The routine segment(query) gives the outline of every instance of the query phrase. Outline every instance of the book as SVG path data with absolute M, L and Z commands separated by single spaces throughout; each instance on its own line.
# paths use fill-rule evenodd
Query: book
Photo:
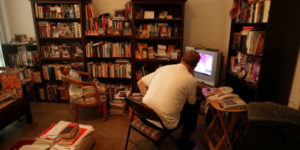
M 92 62 L 88 62 L 87 65 L 87 69 L 90 74 L 92 74 L 93 77 L 106 78 L 126 78 L 130 79 L 131 77 L 131 63 L 118 63 L 104 62 L 96 63 Z
M 114 42 L 100 41 L 96 43 L 92 42 L 87 43 L 86 48 L 86 57 L 91 58 L 103 58 L 101 57 L 108 58 L 119 57 L 130 58 L 131 56 L 131 44 L 126 42 Z
M 74 140 L 72 139 L 76 138 L 76 136 L 79 130 L 79 127 L 78 123 L 71 123 L 67 125 L 59 134 L 60 137 L 64 140 L 71 140 L 69 139 Z
M 59 136 L 62 131 L 68 126 L 72 126 L 73 123 L 66 121 L 60 121 L 56 123 L 54 123 L 46 130 L 39 135 L 36 139 L 38 141 L 47 142 L 45 143 L 54 144 L 58 144 L 69 147 L 74 147 L 79 146 L 84 139 L 95 130 L 92 126 L 79 124 L 78 132 L 76 137 L 74 139 L 70 140 L 64 140 Z

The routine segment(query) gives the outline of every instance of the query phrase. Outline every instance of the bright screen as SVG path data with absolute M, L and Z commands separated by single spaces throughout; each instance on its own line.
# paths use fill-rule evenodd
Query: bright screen
M 201 58 L 194 70 L 196 72 L 202 74 L 209 75 L 209 77 L 212 73 L 213 58 L 213 54 L 201 53 L 200 51 L 199 54 L 201 57 Z

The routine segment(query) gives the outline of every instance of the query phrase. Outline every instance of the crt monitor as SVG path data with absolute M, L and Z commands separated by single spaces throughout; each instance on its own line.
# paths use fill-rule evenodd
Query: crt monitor
M 201 81 L 208 85 L 213 86 L 217 86 L 219 82 L 220 71 L 221 61 L 221 57 L 222 53 L 215 50 L 198 49 L 193 47 L 187 46 L 185 50 L 187 52 L 191 50 L 196 50 L 194 51 L 198 52 L 201 57 L 201 58 L 194 70 L 195 77 L 197 81 Z

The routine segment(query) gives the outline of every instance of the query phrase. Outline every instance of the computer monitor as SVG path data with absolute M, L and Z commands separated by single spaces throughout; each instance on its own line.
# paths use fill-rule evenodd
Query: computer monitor
M 190 46 L 186 46 L 185 52 L 187 52 L 191 50 L 196 50 L 194 51 L 198 52 L 201 57 L 201 58 L 194 70 L 195 77 L 197 81 L 201 81 L 208 85 L 213 86 L 217 86 L 219 83 L 220 69 L 221 65 L 221 61 L 222 53 L 215 50 L 198 49 Z

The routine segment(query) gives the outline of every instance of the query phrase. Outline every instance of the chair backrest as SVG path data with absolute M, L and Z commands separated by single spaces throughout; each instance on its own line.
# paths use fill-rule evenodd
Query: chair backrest
M 134 113 L 138 116 L 144 119 L 149 119 L 154 121 L 158 121 L 161 122 L 161 119 L 160 118 L 154 110 L 148 107 L 148 106 L 141 102 L 133 99 L 134 98 L 127 97 L 125 98 L 128 104 L 132 109 L 133 113 Z

